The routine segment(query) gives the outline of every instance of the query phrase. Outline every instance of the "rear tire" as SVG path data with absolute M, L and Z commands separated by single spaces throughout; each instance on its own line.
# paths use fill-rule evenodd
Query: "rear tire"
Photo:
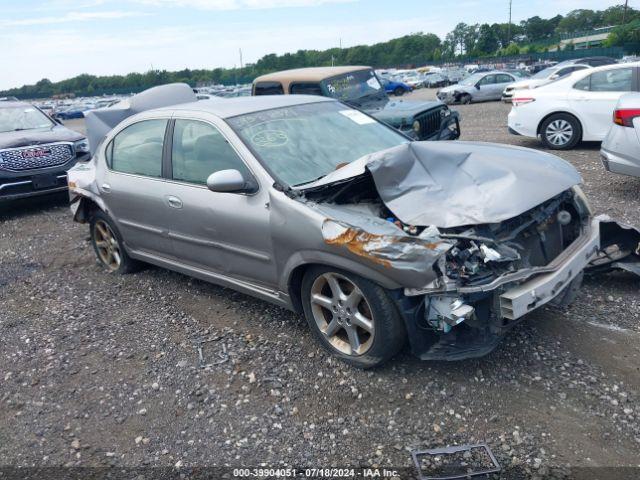
M 301 289 L 304 313 L 312 333 L 324 349 L 347 363 L 359 368 L 371 368 L 383 364 L 399 352 L 405 344 L 406 334 L 404 323 L 397 309 L 384 288 L 355 274 L 334 268 L 317 266 L 309 269 L 304 276 Z
M 543 121 L 540 127 L 540 135 L 543 145 L 547 148 L 554 150 L 565 150 L 574 148 L 580 142 L 582 135 L 582 130 L 580 122 L 573 115 L 561 113 L 551 115 Z
M 111 219 L 104 211 L 98 210 L 91 216 L 90 227 L 91 240 L 98 262 L 111 273 L 126 274 L 134 272 L 139 270 L 141 266 L 140 262 L 130 258 L 127 253 L 124 247 L 124 243 L 120 234 L 112 219 Z

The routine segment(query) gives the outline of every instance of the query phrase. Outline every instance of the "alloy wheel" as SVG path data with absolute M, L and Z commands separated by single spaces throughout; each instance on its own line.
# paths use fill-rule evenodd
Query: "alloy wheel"
M 115 271 L 119 269 L 122 261 L 122 257 L 119 244 L 114 233 L 108 224 L 102 220 L 97 220 L 94 227 L 94 240 L 99 258 L 106 267 L 111 271 Z
M 357 285 L 343 275 L 331 272 L 327 272 L 317 277 L 313 283 L 310 294 L 310 303 L 313 316 L 318 328 L 332 347 L 344 354 L 356 356 L 365 354 L 372 346 L 375 330 L 375 324 L 371 308 L 364 295 Z
M 558 119 L 550 122 L 545 131 L 545 137 L 552 145 L 559 146 L 566 145 L 570 141 L 574 134 L 573 126 L 566 120 L 562 119 Z

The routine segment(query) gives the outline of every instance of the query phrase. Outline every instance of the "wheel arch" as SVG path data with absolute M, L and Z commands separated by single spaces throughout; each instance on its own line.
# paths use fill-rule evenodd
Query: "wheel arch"
M 98 199 L 85 196 L 81 196 L 78 201 L 78 206 L 76 210 L 73 218 L 75 222 L 82 223 L 88 223 L 93 215 L 94 211 L 102 211 L 107 213 L 102 202 Z
M 331 267 L 344 271 L 353 273 L 369 280 L 387 289 L 394 289 L 401 288 L 401 285 L 377 271 L 361 263 L 342 257 L 322 253 L 318 256 L 309 257 L 308 252 L 304 252 L 301 254 L 297 254 L 292 257 L 287 264 L 284 270 L 284 277 L 286 280 L 286 290 L 289 295 L 292 306 L 296 312 L 302 313 L 302 294 L 301 290 L 303 278 L 308 269 L 316 266 Z

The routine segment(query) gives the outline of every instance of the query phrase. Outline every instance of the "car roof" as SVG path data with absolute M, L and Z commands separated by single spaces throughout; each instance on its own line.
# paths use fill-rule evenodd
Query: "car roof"
M 215 98 L 165 107 L 153 110 L 156 111 L 169 111 L 192 110 L 202 111 L 214 114 L 220 118 L 228 118 L 251 113 L 279 108 L 315 103 L 334 102 L 338 102 L 332 98 L 310 95 L 267 95 L 263 96 L 252 96 L 223 98 Z
M 339 75 L 352 72 L 371 69 L 371 67 L 365 66 L 336 66 L 332 67 L 314 67 L 294 69 L 281 71 L 263 75 L 256 78 L 253 83 L 272 81 L 281 81 L 285 80 L 290 82 L 293 81 L 316 82 Z
M 640 67 L 640 61 L 635 62 L 623 63 L 618 63 L 600 66 L 594 67 L 586 69 L 582 71 L 587 71 L 591 73 L 599 71 L 603 71 L 621 68 Z
M 476 72 L 476 73 L 485 75 L 502 74 L 508 74 L 512 75 L 509 71 L 503 70 L 492 70 L 488 71 Z
M 31 107 L 33 106 L 29 103 L 20 101 L 4 101 L 0 102 L 0 108 L 14 108 L 27 107 Z

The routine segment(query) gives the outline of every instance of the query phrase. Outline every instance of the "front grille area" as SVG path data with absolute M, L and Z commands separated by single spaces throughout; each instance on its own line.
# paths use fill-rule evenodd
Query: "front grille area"
M 419 139 L 421 140 L 426 139 L 438 133 L 440 129 L 444 113 L 447 107 L 443 107 L 426 112 L 417 116 L 416 119 L 420 124 L 420 130 Z
M 68 143 L 56 143 L 54 144 L 45 144 L 41 145 L 0 150 L 0 169 L 15 171 L 23 171 L 62 165 L 70 161 L 74 156 L 74 150 L 72 144 Z
M 462 286 L 475 286 L 485 284 L 504 274 L 527 268 L 545 266 L 555 259 L 574 241 L 581 235 L 583 221 L 575 202 L 572 191 L 569 190 L 520 215 L 500 223 L 479 225 L 472 227 L 457 227 L 444 233 L 461 235 L 459 242 L 447 255 L 447 274 L 450 278 L 458 280 Z M 487 261 L 479 255 L 483 242 L 489 247 L 494 249 L 503 257 L 500 262 Z

